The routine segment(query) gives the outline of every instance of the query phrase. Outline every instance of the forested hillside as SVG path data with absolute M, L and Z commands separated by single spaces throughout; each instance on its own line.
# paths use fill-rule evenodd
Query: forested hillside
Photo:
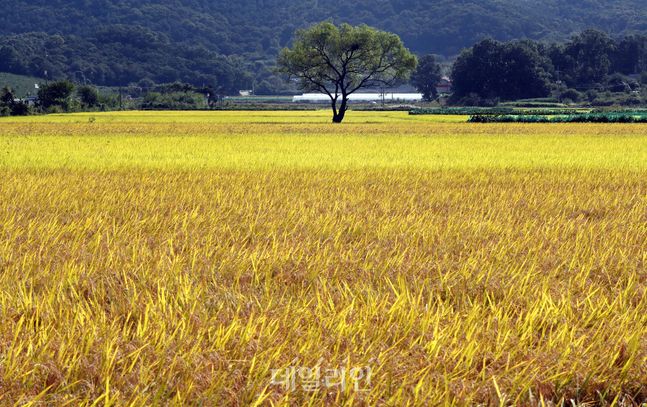
M 517 38 L 558 40 L 589 27 L 599 28 L 615 35 L 647 31 L 647 11 L 642 0 L 581 0 L 576 2 L 513 0 L 454 1 L 444 0 L 249 0 L 226 1 L 192 0 L 34 0 L 27 2 L 3 2 L 0 17 L 0 71 L 40 76 L 46 71 L 51 78 L 65 77 L 105 85 L 123 85 L 134 82 L 168 82 L 178 80 L 198 84 L 216 84 L 226 91 L 254 86 L 280 88 L 281 84 L 271 73 L 272 64 L 279 49 L 289 43 L 295 29 L 326 19 L 337 22 L 364 23 L 398 33 L 409 48 L 418 53 L 433 53 L 451 56 L 486 36 L 502 40 Z

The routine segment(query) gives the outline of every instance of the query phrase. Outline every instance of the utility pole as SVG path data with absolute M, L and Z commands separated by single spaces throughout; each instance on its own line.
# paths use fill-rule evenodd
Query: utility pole
M 46 85 L 48 85 L 48 70 L 46 69 L 45 68 L 44 73 L 45 77 Z M 48 51 L 45 51 L 45 61 L 47 64 L 49 58 Z
M 75 76 L 78 73 L 80 73 L 83 80 L 83 84 L 86 85 L 88 84 L 87 78 L 84 73 L 84 72 L 79 70 L 79 71 L 74 72 Z

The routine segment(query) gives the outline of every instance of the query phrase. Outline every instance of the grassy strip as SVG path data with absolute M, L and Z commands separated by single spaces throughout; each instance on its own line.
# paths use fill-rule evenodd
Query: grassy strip
M 581 114 L 559 115 L 554 116 L 542 115 L 525 115 L 521 114 L 507 115 L 472 115 L 468 121 L 471 123 L 647 123 L 647 114 L 644 113 L 640 114 L 635 112 L 631 113 L 599 113 Z

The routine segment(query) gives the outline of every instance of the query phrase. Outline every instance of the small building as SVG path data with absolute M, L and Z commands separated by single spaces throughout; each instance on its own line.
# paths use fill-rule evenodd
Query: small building
M 251 90 L 240 90 L 239 92 L 239 96 L 244 97 L 248 97 L 253 95 L 253 91 Z
M 436 88 L 438 94 L 441 95 L 446 95 L 451 93 L 452 91 L 452 82 L 450 78 L 445 76 L 441 80 L 437 85 Z
M 15 103 L 23 103 L 29 106 L 35 106 L 37 102 L 38 98 L 33 96 L 32 96 L 21 99 L 19 98 L 14 100 Z

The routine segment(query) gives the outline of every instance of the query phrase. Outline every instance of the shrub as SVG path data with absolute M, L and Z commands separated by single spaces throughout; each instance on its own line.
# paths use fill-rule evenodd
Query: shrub
M 79 98 L 80 103 L 86 108 L 93 108 L 99 104 L 99 95 L 97 89 L 91 86 L 85 85 L 77 89 L 77 94 Z
M 560 94 L 560 99 L 563 103 L 567 103 L 578 102 L 582 99 L 582 94 L 576 90 L 574 89 L 567 89 Z
M 614 105 L 614 101 L 609 99 L 597 99 L 591 102 L 591 106 L 598 107 L 605 107 L 612 106 Z
M 459 98 L 451 97 L 448 102 L 452 105 L 459 106 L 466 106 L 489 107 L 496 107 L 499 103 L 499 98 L 483 98 L 478 95 L 479 94 L 473 93 L 468 94 L 470 95 Z
M 630 96 L 622 100 L 621 101 L 622 106 L 623 105 L 630 106 L 637 106 L 642 104 L 642 102 L 640 98 L 636 96 Z
M 169 109 L 180 110 L 190 110 L 206 108 L 205 97 L 201 94 L 190 92 L 173 92 L 167 93 L 149 92 L 145 96 L 141 106 L 142 109 L 169 110 Z
M 64 108 L 64 107 L 58 105 L 54 105 L 45 109 L 45 113 L 50 114 L 58 114 L 65 113 L 66 111 Z
M 30 114 L 31 110 L 29 106 L 25 103 L 21 101 L 13 104 L 11 108 L 11 114 L 15 116 L 25 116 Z
M 593 102 L 597 99 L 599 95 L 597 91 L 593 89 L 586 91 L 586 98 L 589 102 Z
M 628 92 L 632 90 L 632 89 L 627 78 L 620 74 L 617 73 L 610 76 L 607 80 L 607 84 L 606 86 L 609 91 L 617 93 L 624 92 Z
M 638 91 L 641 87 L 639 80 L 631 79 L 631 77 L 628 81 L 628 83 L 632 91 Z

